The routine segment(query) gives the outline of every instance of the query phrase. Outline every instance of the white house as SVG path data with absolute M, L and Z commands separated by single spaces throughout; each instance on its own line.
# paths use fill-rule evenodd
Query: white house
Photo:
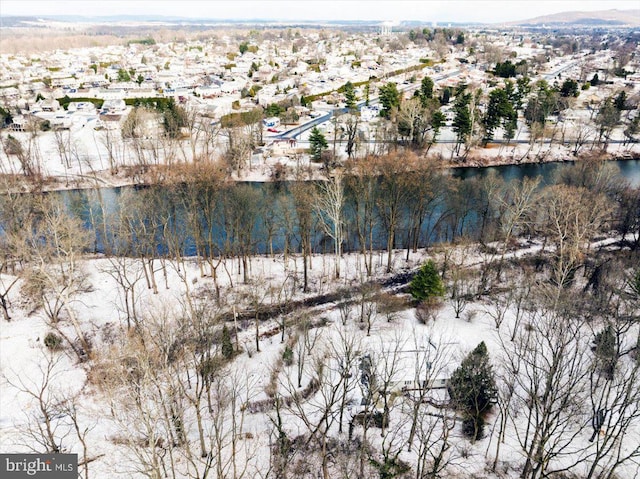
M 70 116 L 64 111 L 59 111 L 61 112 L 55 114 L 50 120 L 51 126 L 57 129 L 70 129 L 72 124 L 72 120 Z
M 126 109 L 126 105 L 124 99 L 109 99 L 104 101 L 102 108 L 105 111 L 116 114 L 119 113 L 123 113 Z
M 222 92 L 219 85 L 213 84 L 209 86 L 199 86 L 195 88 L 195 92 L 203 98 L 214 98 L 220 96 Z
M 12 118 L 12 122 L 9 128 L 15 131 L 25 131 L 26 127 L 27 127 L 28 121 L 26 117 L 22 115 L 17 115 Z
M 263 119 L 263 123 L 265 127 L 270 128 L 274 128 L 280 125 L 280 119 L 277 117 L 271 117 Z
M 54 99 L 45 99 L 38 101 L 36 105 L 40 111 L 47 112 L 54 112 L 60 109 L 60 105 L 58 101 Z
M 68 106 L 68 111 L 73 112 L 77 111 L 87 113 L 95 113 L 96 108 L 94 104 L 90 102 L 70 102 Z

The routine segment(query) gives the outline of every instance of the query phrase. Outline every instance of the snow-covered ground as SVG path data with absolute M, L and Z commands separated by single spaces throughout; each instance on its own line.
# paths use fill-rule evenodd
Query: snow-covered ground
M 53 121 L 58 114 L 69 118 L 70 128 L 64 130 L 40 132 L 34 137 L 29 132 L 3 131 L 1 136 L 5 142 L 9 135 L 20 141 L 23 150 L 32 156 L 35 170 L 56 181 L 48 184 L 47 188 L 64 189 L 80 187 L 117 186 L 139 182 L 142 177 L 133 173 L 139 165 L 167 165 L 193 161 L 194 154 L 201 156 L 206 152 L 213 159 L 219 158 L 226 147 L 226 138 L 222 132 L 213 135 L 210 146 L 204 147 L 204 134 L 194 134 L 194 140 L 164 141 L 154 136 L 139 140 L 137 146 L 130 140 L 123 141 L 120 129 L 131 107 L 116 121 L 104 121 L 96 114 L 81 112 L 39 113 L 44 118 Z M 614 129 L 607 150 L 594 152 L 589 142 L 596 139 L 597 133 L 589 122 L 589 111 L 577 108 L 564 123 L 554 128 L 553 143 L 547 141 L 530 144 L 527 129 L 521 127 L 512 144 L 492 143 L 485 147 L 477 145 L 462 159 L 455 153 L 454 135 L 450 126 L 443 128 L 439 136 L 440 142 L 429 148 L 429 155 L 442 160 L 443 166 L 481 166 L 575 160 L 576 155 L 590 157 L 596 154 L 601 158 L 637 158 L 640 154 L 640 143 L 623 143 L 622 127 Z M 292 147 L 284 150 L 278 147 L 271 148 L 274 134 L 264 130 L 263 137 L 266 144 L 260 153 L 252 154 L 245 167 L 232 172 L 235 179 L 247 181 L 271 181 L 277 172 L 284 173 L 290 178 L 299 170 L 319 176 L 322 164 L 310 162 L 308 152 L 310 130 L 304 132 Z M 7 147 L 0 150 L 0 173 L 20 175 L 24 172 L 17 155 L 10 153 Z M 380 148 L 373 140 L 356 145 L 355 154 L 359 156 L 378 153 Z M 334 152 L 333 123 L 327 122 L 319 125 L 329 143 L 329 151 Z M 338 159 L 346 159 L 346 140 L 337 135 L 335 152 Z M 365 137 L 375 139 L 376 124 L 363 122 L 360 127 Z M 587 143 L 575 148 L 576 131 L 582 131 L 581 135 Z M 502 132 L 496 131 L 495 139 L 501 139 Z
M 212 277 L 202 277 L 194 259 L 186 259 L 183 264 L 156 261 L 157 294 L 147 287 L 139 260 L 95 257 L 80 262 L 91 288 L 73 298 L 72 306 L 94 348 L 89 360 L 81 363 L 67 345 L 64 350 L 51 353 L 42 342 L 52 327 L 40 308 L 35 310 L 20 292 L 20 282 L 9 293 L 11 321 L 0 320 L 0 452 L 16 452 L 42 448 L 33 441 L 44 434 L 42 403 L 56 410 L 51 425 L 64 451 L 82 453 L 82 446 L 70 423 L 70 411 L 59 408 L 62 399 L 76 407 L 78 424 L 86 439 L 90 478 L 140 478 L 140 457 L 160 449 L 130 443 L 143 437 L 144 428 L 134 409 L 123 408 L 133 387 L 126 377 L 107 380 L 106 365 L 129 374 L 121 365 L 154 346 L 131 350 L 133 337 L 127 333 L 123 290 L 115 280 L 117 270 L 127 263 L 130 278 L 136 278 L 135 299 L 142 334 L 147 340 L 179 338 L 180 329 L 189 328 L 188 313 L 201 307 L 212 315 L 226 311 L 238 313 L 238 321 L 226 321 L 229 328 L 238 330 L 239 354 L 224 368 L 214 409 L 224 403 L 225 416 L 221 424 L 226 459 L 233 443 L 240 464 L 248 463 L 247 477 L 262 477 L 271 465 L 269 449 L 273 442 L 276 417 L 273 407 L 265 406 L 267 412 L 257 412 L 276 389 L 283 399 L 298 393 L 297 378 L 306 389 L 322 363 L 327 384 L 301 404 L 306 414 L 298 413 L 294 402 L 281 410 L 283 426 L 291 439 L 310 431 L 305 419 L 317 420 L 329 391 L 325 389 L 346 364 L 352 376 L 345 418 L 359 412 L 358 400 L 364 394 L 358 379 L 363 356 L 373 357 L 379 374 L 390 381 L 391 426 L 383 437 L 376 428 L 371 429 L 369 439 L 376 448 L 397 451 L 399 459 L 414 465 L 418 460 L 418 447 L 409 452 L 405 446 L 410 427 L 406 420 L 409 403 L 399 392 L 414 380 L 416 365 L 423 362 L 438 370 L 437 378 L 446 378 L 473 348 L 484 340 L 495 364 L 501 362 L 501 332 L 511 329 L 517 313 L 510 307 L 498 330 L 487 299 L 471 301 L 457 320 L 453 302 L 447 300 L 427 325 L 417 321 L 416 310 L 405 300 L 387 314 L 379 308 L 362 323 L 356 292 L 353 304 L 335 299 L 319 305 L 297 308 L 287 316 L 287 325 L 282 335 L 280 315 L 258 323 L 242 315 L 245 308 L 298 301 L 343 290 L 354 292 L 367 281 L 362 255 L 355 253 L 342 255 L 342 277 L 335 280 L 332 256 L 313 255 L 308 293 L 301 292 L 302 258 L 294 256 L 250 258 L 250 281 L 245 285 L 237 260 L 228 260 L 218 272 L 220 300 L 216 302 Z M 508 429 L 500 454 L 500 476 L 486 472 L 497 445 L 497 412 L 490 415 L 486 437 L 472 444 L 462 436 L 459 424 L 451 431 L 452 460 L 443 477 L 516 477 L 524 461 L 512 431 Z M 405 262 L 405 252 L 395 252 L 392 263 L 394 275 L 413 270 L 429 257 L 442 262 L 445 248 L 415 253 Z M 488 257 L 471 245 L 447 253 L 450 264 L 479 265 Z M 381 280 L 392 276 L 384 273 L 387 256 L 379 251 L 373 255 L 374 278 Z M 640 427 L 637 420 L 623 440 L 623 452 L 633 449 L 640 439 Z M 187 414 L 184 428 L 191 448 L 198 449 L 196 420 Z M 188 457 L 172 456 L 179 477 L 187 477 Z M 621 479 L 637 477 L 637 464 L 632 462 L 617 471 Z M 328 435 L 346 440 L 347 420 L 343 434 L 337 434 L 338 418 L 332 415 Z M 537 253 L 541 245 L 531 244 L 513 254 L 520 257 Z M 63 313 L 59 329 L 73 337 L 73 329 Z M 286 346 L 294 352 L 290 366 L 282 362 Z M 430 395 L 433 401 L 447 399 L 442 389 Z M 163 431 L 161 423 L 158 415 L 150 426 Z M 326 325 L 302 327 L 305 320 Z M 5 273 L 1 278 L 5 285 L 14 279 Z M 150 381 L 164 377 L 149 371 Z M 180 377 L 188 372 L 177 368 L 174 375 Z M 238 420 L 231 429 L 229 413 Z M 356 426 L 354 436 L 362 435 L 362 429 Z M 191 384 L 185 395 L 195 394 Z M 239 402 L 233 406 L 228 401 L 233 397 Z M 218 431 L 207 422 L 208 431 Z M 234 443 L 228 433 L 240 439 Z M 176 377 L 165 377 L 170 384 Z

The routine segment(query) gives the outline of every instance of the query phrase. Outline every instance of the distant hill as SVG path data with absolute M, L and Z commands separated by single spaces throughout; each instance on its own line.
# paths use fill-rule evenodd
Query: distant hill
M 628 10 L 620 10 L 613 9 L 608 10 L 585 12 L 577 11 L 569 12 L 565 12 L 537 17 L 530 19 L 513 22 L 509 22 L 508 25 L 528 25 L 532 26 L 537 25 L 558 26 L 562 25 L 607 26 L 626 26 L 635 27 L 640 26 L 640 9 Z

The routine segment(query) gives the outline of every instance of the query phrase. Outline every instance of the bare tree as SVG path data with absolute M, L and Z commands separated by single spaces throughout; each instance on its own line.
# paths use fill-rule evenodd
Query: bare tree
M 65 355 L 56 352 L 42 351 L 42 358 L 38 358 L 36 377 L 31 377 L 23 371 L 11 373 L 16 378 L 4 376 L 7 383 L 32 402 L 32 407 L 26 408 L 25 413 L 26 419 L 18 440 L 35 453 L 59 453 L 69 449 L 73 429 L 73 425 L 77 423 L 77 413 L 73 417 L 73 424 L 66 420 L 70 417 L 64 413 L 69 411 L 65 405 L 72 401 L 72 394 L 62 384 Z
M 253 149 L 253 138 L 250 132 L 241 127 L 230 127 L 222 130 L 222 134 L 226 139 L 227 147 L 223 157 L 230 171 L 240 173 L 246 166 Z
M 374 166 L 375 175 L 379 175 L 379 189 L 380 193 L 377 198 L 377 207 L 378 213 L 386 230 L 387 243 L 386 247 L 387 253 L 386 273 L 392 272 L 392 253 L 395 245 L 397 230 L 402 223 L 404 208 L 410 192 L 407 183 L 411 173 L 411 162 L 396 155 L 388 155 L 376 159 Z
M 89 425 L 85 425 L 84 421 L 80 419 L 80 408 L 79 404 L 80 400 L 79 395 L 71 395 L 60 403 L 60 414 L 67 418 L 70 423 L 81 448 L 78 465 L 79 469 L 79 475 L 85 479 L 89 479 L 90 475 L 89 464 L 102 456 L 100 455 L 96 456 L 90 454 L 91 449 L 88 436 L 89 432 L 96 426 L 95 422 Z
M 527 319 L 529 326 L 527 331 L 520 330 L 513 341 L 502 341 L 504 352 L 504 365 L 507 383 L 511 385 L 508 416 L 525 460 L 520 477 L 524 479 L 535 479 L 552 473 L 570 470 L 585 459 L 585 451 L 576 444 L 588 417 L 585 407 L 585 401 L 588 388 L 588 376 L 587 339 L 581 322 L 570 314 L 562 314 L 552 309 L 541 309 L 528 314 Z M 554 291 L 548 295 L 552 304 L 558 304 Z
M 626 258 L 621 262 L 616 261 L 608 268 L 596 269 L 588 283 L 591 289 L 583 293 L 588 304 L 592 305 L 588 313 L 591 318 L 590 325 L 593 331 L 592 354 L 589 368 L 589 402 L 592 428 L 590 454 L 583 472 L 588 479 L 596 477 L 611 477 L 615 474 L 622 474 L 622 468 L 634 469 L 640 456 L 640 445 L 626 439 L 633 436 L 632 428 L 640 424 L 640 361 L 631 354 L 638 346 L 638 335 L 633 326 L 640 318 L 638 297 L 625 277 L 623 264 L 627 263 Z
M 410 160 L 412 170 L 409 176 L 409 182 L 407 186 L 409 190 L 409 197 L 407 201 L 409 211 L 407 216 L 406 227 L 406 260 L 409 261 L 409 251 L 416 252 L 423 238 L 428 243 L 438 222 L 435 219 L 437 206 L 441 204 L 447 189 L 447 184 L 438 164 L 433 160 L 425 158 Z M 432 226 L 423 233 L 425 224 Z
M 561 185 L 557 185 L 546 188 L 538 210 L 537 227 L 554 245 L 554 262 L 552 272 L 552 280 L 559 285 L 568 285 L 573 279 L 576 270 L 582 260 L 584 253 L 588 248 L 590 238 L 603 226 L 610 215 L 609 201 L 603 194 L 593 193 L 584 188 Z
M 348 402 L 353 399 L 353 392 L 356 390 L 357 376 L 354 372 L 356 365 L 357 355 L 361 348 L 361 344 L 354 331 L 349 331 L 346 327 L 338 330 L 338 334 L 337 341 L 331 343 L 332 350 L 330 354 L 337 360 L 342 376 L 342 387 L 339 407 L 338 430 L 339 435 L 343 432 L 343 421 L 345 418 L 345 412 Z
M 178 169 L 175 181 L 185 183 L 183 193 L 180 197 L 183 209 L 187 218 L 186 225 L 195 244 L 197 258 L 201 276 L 211 276 L 216 292 L 216 299 L 220 301 L 219 268 L 224 260 L 223 249 L 221 241 L 215 234 L 216 229 L 222 226 L 224 221 L 222 196 L 226 190 L 226 186 L 221 167 L 214 162 L 209 161 L 193 165 L 184 166 Z M 204 269 L 208 265 L 208 272 Z
M 256 471 L 249 466 L 255 455 L 255 448 L 243 431 L 245 405 L 250 399 L 254 385 L 240 373 L 233 374 L 226 366 L 214 333 L 220 326 L 199 307 L 194 317 L 187 307 L 182 314 L 169 309 L 151 310 L 136 333 L 129 335 L 121 348 L 111 351 L 109 357 L 101 357 L 100 367 L 103 372 L 101 386 L 111 403 L 111 415 L 123 432 L 123 437 L 117 439 L 125 445 L 131 456 L 131 469 L 150 478 L 177 477 L 203 478 L 209 475 L 239 479 L 252 476 Z
M 159 138 L 160 118 L 157 112 L 144 107 L 135 107 L 128 115 L 121 125 L 121 134 L 122 138 L 133 150 L 138 166 L 145 167 L 152 163 L 157 163 L 158 155 L 154 153 L 155 149 L 155 145 Z M 151 158 L 147 157 L 150 149 L 153 157 Z M 155 157 L 157 161 L 150 161 Z
M 100 143 L 104 146 L 107 151 L 107 157 L 109 164 L 110 173 L 113 175 L 117 174 L 119 170 L 119 165 L 123 163 L 125 146 L 119 131 L 109 127 L 104 127 L 99 133 L 100 139 Z
M 31 178 L 36 178 L 41 174 L 39 148 L 37 138 L 37 133 L 38 129 L 37 125 L 33 124 L 28 127 L 29 134 L 25 143 L 17 137 L 10 135 L 2 142 L 3 148 L 7 158 L 15 157 L 17 159 L 24 176 Z
M 360 116 L 354 114 L 352 115 L 348 115 L 344 122 L 344 126 L 346 137 L 347 144 L 346 145 L 346 152 L 349 159 L 355 156 L 358 150 L 358 140 L 360 131 L 359 130 Z
M 361 279 L 360 285 L 357 289 L 357 299 L 356 304 L 359 314 L 359 320 L 362 325 L 365 325 L 367 337 L 370 336 L 373 324 L 377 321 L 380 315 L 379 312 L 380 306 L 378 300 L 380 293 L 380 287 L 376 283 L 366 282 Z
M 538 187 L 542 178 L 538 176 L 534 178 L 525 178 L 521 181 L 512 180 L 507 187 L 505 194 L 498 196 L 500 216 L 500 225 L 503 236 L 503 245 L 497 271 L 497 279 L 499 280 L 504 261 L 505 256 L 510 245 L 512 238 L 531 228 L 534 217 L 533 211 L 534 211 L 538 201 Z
M 81 348 L 73 348 L 82 360 L 90 351 L 90 346 L 83 331 L 73 305 L 77 295 L 89 287 L 79 259 L 90 243 L 90 235 L 78 219 L 68 215 L 62 203 L 52 197 L 41 197 L 37 213 L 31 216 L 29 223 L 25 224 L 20 236 L 13 239 L 14 243 L 25 251 L 30 266 L 23 272 L 24 280 L 21 291 L 43 307 L 53 326 L 57 327 L 60 312 L 64 310 L 76 333 Z
M 222 199 L 226 238 L 224 246 L 225 252 L 239 258 L 238 267 L 238 274 L 242 265 L 243 282 L 248 283 L 250 272 L 250 256 L 254 253 L 255 241 L 254 235 L 256 224 L 262 213 L 263 197 L 261 191 L 247 184 L 228 184 Z
M 350 161 L 346 166 L 345 185 L 352 194 L 352 201 L 347 203 L 353 207 L 353 214 L 348 216 L 352 217 L 355 225 L 360 251 L 363 257 L 366 271 L 368 276 L 373 275 L 373 259 L 375 212 L 376 199 L 378 192 L 376 183 L 376 179 L 367 158 Z
M 441 405 L 436 394 L 441 382 L 449 375 L 448 366 L 452 358 L 450 346 L 441 338 L 437 338 L 433 329 L 429 328 L 423 333 L 414 330 L 413 356 L 415 360 L 413 384 L 403 387 L 410 409 L 411 426 L 407 442 L 409 451 L 413 449 L 416 436 L 419 450 L 426 442 L 442 440 L 448 440 L 443 436 L 435 436 L 438 426 L 428 419 L 431 414 L 439 420 L 446 420 L 445 415 L 437 415 Z M 444 423 L 441 433 L 447 434 L 450 430 Z M 424 454 L 429 454 L 429 448 L 425 448 Z M 426 468 L 426 458 L 422 465 Z M 439 469 L 439 466 L 435 465 L 435 469 Z
M 319 186 L 319 191 L 315 198 L 314 207 L 321 222 L 324 232 L 333 240 L 334 252 L 334 258 L 335 278 L 340 278 L 340 266 L 342 254 L 342 244 L 344 240 L 343 215 L 343 211 L 345 202 L 343 181 L 341 173 L 333 173 L 335 174 Z
M 4 319 L 8 321 L 11 319 L 9 314 L 10 302 L 9 295 L 11 290 L 18 285 L 19 277 L 19 268 L 24 265 L 29 256 L 28 248 L 23 248 L 23 230 L 33 213 L 35 200 L 31 197 L 20 193 L 16 183 L 9 178 L 4 178 L 1 185 L 4 192 L 0 197 L 0 219 L 4 233 L 0 238 L 0 280 L 0 305 Z
M 137 328 L 139 320 L 137 308 L 139 301 L 138 292 L 137 288 L 144 275 L 139 263 L 129 257 L 123 256 L 113 256 L 108 258 L 108 265 L 101 269 L 115 280 L 118 286 L 118 294 L 120 302 L 118 309 L 125 315 L 126 319 L 127 328 L 131 328 L 132 324 Z
M 64 130 L 60 128 L 56 128 L 54 131 L 55 144 L 59 154 L 61 163 L 67 168 L 71 167 L 70 148 L 71 137 L 70 130 Z
M 347 377 L 338 360 L 334 359 L 326 361 L 324 352 L 319 356 L 314 357 L 312 361 L 305 363 L 312 367 L 308 372 L 310 378 L 310 391 L 306 394 L 296 394 L 296 388 L 287 375 L 281 382 L 282 387 L 292 399 L 289 412 L 303 424 L 305 432 L 303 440 L 307 447 L 313 443 L 318 451 L 320 463 L 320 469 L 323 479 L 331 478 L 331 460 L 329 439 L 331 428 L 338 422 L 340 406 L 343 404 L 342 395 L 345 389 L 343 383 Z M 332 356 L 327 352 L 326 357 Z
M 402 404 L 395 399 L 398 395 L 402 363 L 401 358 L 408 342 L 398 334 L 389 341 L 380 338 L 380 344 L 375 354 L 372 354 L 374 367 L 373 372 L 375 379 L 370 390 L 372 400 L 371 404 L 381 409 L 380 421 L 381 431 L 380 453 L 371 458 L 380 470 L 400 471 L 405 467 L 399 457 L 406 443 L 406 433 L 407 417 L 400 414 L 393 414 L 395 409 L 399 411 Z
M 313 208 L 314 201 L 313 186 L 305 182 L 297 182 L 293 184 L 291 189 L 293 202 L 297 218 L 298 230 L 303 263 L 303 292 L 308 292 L 308 270 L 311 264 L 312 242 L 311 244 L 312 232 L 314 227 Z

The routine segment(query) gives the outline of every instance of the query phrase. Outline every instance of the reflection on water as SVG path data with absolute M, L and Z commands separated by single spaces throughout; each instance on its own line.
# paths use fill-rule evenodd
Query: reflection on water
M 115 236 L 112 225 L 120 212 L 120 208 L 127 209 L 127 205 L 135 204 L 130 198 L 142 199 L 142 203 L 152 200 L 156 206 L 146 209 L 133 228 L 133 236 L 137 236 L 136 231 L 150 226 L 152 230 L 160 228 L 157 215 L 171 218 L 170 223 L 161 226 L 164 231 L 153 231 L 151 242 L 159 255 L 166 252 L 165 238 L 166 228 L 173 228 L 173 235 L 179 235 L 184 255 L 196 255 L 195 240 L 188 220 L 190 209 L 182 204 L 182 193 L 179 188 L 169 192 L 163 189 L 130 187 L 91 190 L 73 190 L 53 193 L 61 196 L 71 211 L 82 218 L 87 227 L 96 230 L 95 251 L 104 252 L 105 237 L 113 241 Z M 218 251 L 229 247 L 229 242 L 237 241 L 238 231 L 250 231 L 250 253 L 281 252 L 285 246 L 293 250 L 300 250 L 299 234 L 295 226 L 283 227 L 283 217 L 295 210 L 287 182 L 277 186 L 272 183 L 237 183 L 234 188 L 251 190 L 251 195 L 263 211 L 247 220 L 238 215 L 241 203 L 216 209 L 213 218 L 202 225 L 201 232 L 214 238 Z M 422 223 L 417 243 L 422 246 L 441 241 L 449 241 L 462 234 L 473 237 L 479 230 L 478 213 L 474 208 L 474 192 L 470 191 L 464 198 L 465 206 L 452 205 L 450 197 L 434 205 L 430 215 Z M 529 177 L 542 176 L 542 184 L 552 184 L 557 174 L 572 167 L 572 163 L 544 163 L 501 166 L 482 168 L 461 168 L 449 170 L 452 176 L 464 180 L 480 177 L 494 171 L 507 181 Z M 358 236 L 355 231 L 354 220 L 353 197 L 348 194 L 344 211 L 346 233 L 344 251 L 352 251 L 359 248 Z M 640 187 L 640 161 L 636 160 L 610 162 L 619 168 L 621 175 L 634 187 Z M 312 236 L 313 252 L 330 252 L 332 247 L 331 239 L 322 232 L 322 228 L 317 224 Z M 372 234 L 374 249 L 384 249 L 386 245 L 386 230 L 382 221 L 377 221 Z M 400 223 L 396 231 L 396 247 L 405 247 L 409 240 L 409 227 Z M 236 220 L 245 222 L 240 228 L 231 226 L 229 218 L 236 214 Z M 232 190 L 224 194 L 235 195 Z M 410 206 L 406 206 L 403 212 L 407 212 Z M 137 254 L 133 251 L 125 254 Z

